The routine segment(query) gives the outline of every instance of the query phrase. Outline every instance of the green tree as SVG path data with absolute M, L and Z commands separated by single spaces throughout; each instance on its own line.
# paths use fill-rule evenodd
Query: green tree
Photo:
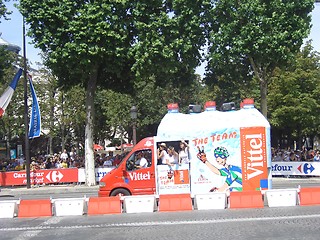
M 11 52 L 7 50 L 6 49 L 4 46 L 1 46 L 0 49 L 0 82 L 4 85 L 5 82 L 7 82 L 6 76 L 7 78 L 6 72 L 7 74 L 8 69 L 11 69 L 12 72 L 12 64 L 13 64 L 15 59 L 14 57 L 14 53 Z M 0 89 L 3 90 L 5 89 Z
M 296 56 L 292 65 L 286 68 L 277 68 L 274 72 L 274 76 L 270 79 L 268 100 L 270 108 L 270 122 L 273 128 L 273 136 L 274 144 L 281 145 L 283 139 L 287 141 L 289 146 L 293 148 L 293 141 L 297 141 L 297 147 L 301 148 L 304 139 L 308 137 L 312 139 L 319 133 L 320 119 L 319 117 L 320 113 L 320 54 L 314 51 L 310 43 L 308 43 Z M 282 145 L 281 147 L 286 147 Z
M 34 73 L 33 80 L 40 106 L 42 119 L 42 129 L 46 132 L 43 132 L 48 139 L 48 153 L 53 154 L 54 151 L 61 151 L 65 148 L 73 146 L 78 146 L 79 142 L 83 143 L 84 138 L 83 134 L 85 119 L 85 93 L 83 88 L 78 85 L 73 86 L 68 89 L 64 89 L 58 86 L 58 80 L 49 69 L 41 66 L 40 70 Z
M 1 24 L 1 20 L 2 16 L 5 20 L 8 20 L 8 15 L 12 14 L 10 13 L 12 12 L 9 12 L 5 4 L 5 2 L 9 2 L 11 0 L 0 0 L 0 22 Z
M 10 149 L 11 147 L 10 142 L 14 139 L 19 139 L 24 132 L 22 126 L 24 126 L 23 117 L 23 84 L 21 84 L 23 78 L 21 77 L 14 94 L 6 110 L 4 115 L 0 119 L 0 139 L 6 139 L 7 155 L 8 159 L 10 156 Z M 17 71 L 17 68 L 13 65 L 19 66 L 21 63 L 21 57 L 14 53 L 9 51 L 4 48 L 0 48 L 0 83 L 2 83 L 0 89 L 0 94 L 2 94 L 9 85 Z
M 267 89 L 268 81 L 272 73 L 276 66 L 281 66 L 287 63 L 299 49 L 303 42 L 303 39 L 307 37 L 311 27 L 311 18 L 310 13 L 314 6 L 314 0 L 289 1 L 275 0 L 268 1 L 262 0 L 249 0 L 239 1 L 217 0 L 212 2 L 212 9 L 208 11 L 208 36 L 209 50 L 207 71 L 214 76 L 222 76 L 221 72 L 224 71 L 223 75 L 226 79 L 225 87 L 233 81 L 248 82 L 253 76 L 259 81 L 261 104 L 260 108 L 263 114 L 267 117 Z
M 167 111 L 167 103 L 178 103 L 181 112 L 187 112 L 189 104 L 202 104 L 201 93 L 202 86 L 201 85 L 201 79 L 196 75 L 194 74 L 189 76 L 189 79 L 185 82 L 181 81 L 169 82 L 165 85 L 161 86 L 157 84 L 156 76 L 152 76 L 144 80 L 136 81 L 134 99 L 138 109 L 139 118 L 138 119 L 138 125 L 142 136 L 156 135 L 157 126 Z
M 39 48 L 47 54 L 46 62 L 58 78 L 60 85 L 69 86 L 80 84 L 86 87 L 86 126 L 85 131 L 86 181 L 87 185 L 95 185 L 93 145 L 94 113 L 95 115 L 94 97 L 98 85 L 117 90 L 128 91 L 133 89 L 134 76 L 141 76 L 156 72 L 160 79 L 160 74 L 167 73 L 171 76 L 184 68 L 186 73 L 190 73 L 198 65 L 200 58 L 199 48 L 204 41 L 202 36 L 203 28 L 197 18 L 201 16 L 202 6 L 201 2 L 173 0 L 167 1 L 158 0 L 148 1 L 142 1 L 120 0 L 108 2 L 102 1 L 78 1 L 68 0 L 62 1 L 20 0 L 20 9 L 30 27 L 29 33 Z
M 107 139 L 112 141 L 116 136 L 120 136 L 120 140 L 127 136 L 127 134 L 130 130 L 130 117 L 129 113 L 133 102 L 132 97 L 128 94 L 116 92 L 111 90 L 106 90 L 102 89 L 102 90 L 97 91 L 96 104 L 97 115 L 96 119 L 95 130 L 96 141 L 98 142 Z

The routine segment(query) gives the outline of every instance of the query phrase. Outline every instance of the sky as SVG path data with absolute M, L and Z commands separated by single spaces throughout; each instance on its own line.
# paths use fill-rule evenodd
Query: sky
M 1 18 L 0 29 L 0 33 L 2 33 L 1 37 L 6 41 L 12 44 L 20 46 L 22 50 L 21 50 L 20 54 L 24 53 L 23 52 L 23 45 L 22 22 L 22 17 L 18 10 L 13 6 L 13 1 L 6 3 L 7 8 L 14 13 L 10 15 L 11 20 L 7 21 Z M 320 52 L 320 3 L 315 3 L 315 7 L 312 13 L 312 27 L 310 35 L 307 39 L 312 39 L 313 41 L 312 45 L 316 51 Z M 39 55 L 40 50 L 35 48 L 33 44 L 31 39 L 27 37 L 26 40 L 27 44 L 26 49 L 26 55 L 32 67 L 36 69 L 38 68 L 35 62 L 41 62 L 41 59 Z M 204 72 L 204 64 L 197 68 L 196 72 L 203 76 Z M 25 27 L 28 28 L 28 26 Z

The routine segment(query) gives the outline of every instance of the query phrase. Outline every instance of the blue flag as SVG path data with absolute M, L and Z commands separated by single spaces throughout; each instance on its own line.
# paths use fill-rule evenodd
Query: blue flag
M 28 133 L 29 139 L 35 138 L 40 136 L 41 128 L 41 119 L 39 106 L 35 91 L 30 76 L 29 77 L 29 81 L 32 98 L 32 109 L 29 126 L 29 135 Z

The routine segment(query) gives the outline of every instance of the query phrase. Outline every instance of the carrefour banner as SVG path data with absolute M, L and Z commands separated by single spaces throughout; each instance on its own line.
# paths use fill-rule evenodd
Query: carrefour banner
M 49 169 L 30 171 L 30 180 L 31 184 L 37 184 L 41 185 L 44 184 L 65 183 L 74 182 L 78 182 L 78 168 L 70 168 L 66 169 Z M 0 172 L 0 186 L 5 186 L 26 185 L 27 183 L 27 176 L 26 171 L 14 171 L 10 172 Z
M 107 168 L 95 168 L 95 177 L 97 182 L 98 182 L 109 172 L 113 169 L 115 168 L 113 167 L 109 167 Z M 79 170 L 78 168 L 78 182 L 85 182 L 85 170 L 84 168 L 80 168 Z
M 272 174 L 273 176 L 280 175 L 294 175 L 313 176 L 320 176 L 320 162 L 272 162 Z

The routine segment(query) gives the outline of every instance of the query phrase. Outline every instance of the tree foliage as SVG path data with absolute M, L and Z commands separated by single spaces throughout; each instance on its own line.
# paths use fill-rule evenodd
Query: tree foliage
M 34 86 L 37 92 L 37 96 L 39 100 L 40 107 L 42 114 L 42 128 L 48 131 L 44 133 L 50 140 L 50 144 L 49 153 L 60 151 L 67 147 L 69 148 L 74 145 L 77 147 L 79 142 L 83 143 L 84 138 L 85 112 L 85 91 L 81 86 L 77 85 L 66 90 L 58 86 L 58 81 L 56 77 L 52 75 L 51 71 L 46 68 L 42 67 L 34 77 Z M 56 147 L 51 146 L 54 143 Z
M 200 56 L 199 48 L 204 41 L 202 28 L 199 20 L 202 9 L 202 1 L 195 2 L 191 0 L 186 1 L 174 0 L 131 1 L 127 0 L 106 2 L 101 0 L 95 1 L 75 1 L 71 0 L 59 1 L 27 0 L 20 0 L 20 9 L 30 27 L 29 33 L 38 47 L 47 55 L 46 63 L 58 77 L 60 85 L 69 87 L 80 83 L 86 87 L 86 126 L 85 131 L 86 167 L 87 185 L 95 185 L 93 166 L 93 134 L 95 114 L 94 101 L 97 86 L 102 86 L 112 90 L 129 91 L 133 89 L 135 77 L 147 77 L 152 73 L 163 82 L 174 79 L 176 73 L 184 71 L 185 80 L 193 72 L 195 67 L 199 64 Z
M 295 140 L 300 148 L 304 139 L 307 137 L 313 138 L 319 132 L 320 120 L 319 116 L 320 112 L 320 54 L 314 51 L 310 43 L 308 43 L 296 56 L 292 65 L 286 68 L 278 68 L 274 71 L 274 75 L 271 79 L 269 89 L 268 100 L 270 104 L 270 122 L 274 130 L 274 139 L 278 139 L 278 143 L 282 143 L 281 139 L 287 139 L 289 146 L 293 146 L 293 141 Z M 278 136 L 275 134 L 278 132 Z
M 7 72 L 10 68 L 12 72 L 12 64 L 13 64 L 15 60 L 14 53 L 11 52 L 7 50 L 4 46 L 0 46 L 0 83 L 4 84 L 8 80 L 5 78 L 9 76 L 7 76 Z
M 157 127 L 163 117 L 167 112 L 167 103 L 178 103 L 181 112 L 187 112 L 188 106 L 190 104 L 203 104 L 202 93 L 203 87 L 199 78 L 199 76 L 194 75 L 188 80 L 188 84 L 184 84 L 182 81 L 178 83 L 170 83 L 170 82 L 163 86 L 159 86 L 155 76 L 151 76 L 150 78 L 144 80 L 136 81 L 134 98 L 136 106 L 138 107 L 138 137 L 156 135 Z
M 96 107 L 97 111 L 96 124 L 96 136 L 97 142 L 103 140 L 104 138 L 111 139 L 116 136 L 127 136 L 130 142 L 132 138 L 132 120 L 130 117 L 130 110 L 131 106 L 135 105 L 138 111 L 137 126 L 137 138 L 139 140 L 147 136 L 152 136 L 156 135 L 157 127 L 161 120 L 167 111 L 167 104 L 174 102 L 178 103 L 182 112 L 186 112 L 189 104 L 192 103 L 202 103 L 209 99 L 203 99 L 203 90 L 205 87 L 201 86 L 200 79 L 195 75 L 193 79 L 193 83 L 179 87 L 168 84 L 162 87 L 157 85 L 155 77 L 151 76 L 150 78 L 143 80 L 136 81 L 134 88 L 135 90 L 132 95 L 122 93 L 118 93 L 111 90 L 97 90 Z
M 96 102 L 95 136 L 96 142 L 102 141 L 105 139 L 111 140 L 116 137 L 122 136 L 123 138 L 128 136 L 127 133 L 129 131 L 130 121 L 130 116 L 129 114 L 133 101 L 131 96 L 127 94 L 123 93 L 119 93 L 111 90 L 99 89 L 97 92 Z
M 5 20 L 8 20 L 8 17 L 11 13 L 12 12 L 8 11 L 7 6 L 6 8 L 5 2 L 9 2 L 11 0 L 0 0 L 0 22 L 1 24 L 1 20 L 2 16 Z
M 257 0 L 234 1 L 222 0 L 212 1 L 212 8 L 208 13 L 209 30 L 208 34 L 209 48 L 207 73 L 207 82 L 215 81 L 222 76 L 225 78 L 225 86 L 234 82 L 239 81 L 240 84 L 244 82 L 249 83 L 254 75 L 258 81 L 260 86 L 261 108 L 262 113 L 267 117 L 267 84 L 272 72 L 276 66 L 281 66 L 287 63 L 299 49 L 303 42 L 303 39 L 308 36 L 311 27 L 310 23 L 311 19 L 310 13 L 314 6 L 314 0 L 293 1 L 271 0 L 273 1 Z

